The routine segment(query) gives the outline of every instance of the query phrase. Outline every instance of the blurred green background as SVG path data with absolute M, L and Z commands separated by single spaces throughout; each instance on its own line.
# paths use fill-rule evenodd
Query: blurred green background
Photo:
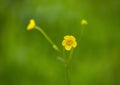
M 41 33 L 36 30 L 26 31 L 26 27 L 32 17 L 36 20 L 37 25 L 43 28 L 57 45 L 62 49 L 61 43 L 65 35 L 74 35 L 78 39 L 80 35 L 82 27 L 81 28 L 80 21 L 85 18 L 88 22 L 81 40 L 78 44 L 77 48 L 75 50 L 71 64 L 71 81 L 72 85 L 120 85 L 120 0 L 0 0 L 0 85 L 66 85 L 65 82 L 64 67 L 63 63 L 56 58 L 60 55 L 54 50 Z

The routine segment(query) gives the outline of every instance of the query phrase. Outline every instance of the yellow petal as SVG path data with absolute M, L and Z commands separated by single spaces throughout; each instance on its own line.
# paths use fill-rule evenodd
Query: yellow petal
M 66 40 L 63 40 L 62 43 L 63 46 L 67 45 L 66 44 Z
M 65 46 L 65 49 L 68 51 L 70 51 L 72 47 L 73 46 Z
M 70 39 L 74 41 L 76 40 L 74 36 L 70 36 Z
M 77 42 L 75 41 L 73 44 L 74 49 L 77 45 Z
M 71 36 L 68 35 L 64 36 L 65 41 L 66 40 L 69 40 L 71 38 L 69 37 Z

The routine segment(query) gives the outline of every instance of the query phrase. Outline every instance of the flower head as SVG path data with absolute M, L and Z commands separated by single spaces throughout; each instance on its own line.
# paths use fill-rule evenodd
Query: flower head
M 63 39 L 62 44 L 68 52 L 69 51 L 71 50 L 71 49 L 76 47 L 77 45 L 77 43 L 75 37 L 70 35 L 71 36 L 68 35 L 66 36 L 64 36 L 64 41 Z
M 27 30 L 31 30 L 35 28 L 36 24 L 33 18 L 32 20 L 31 18 L 30 22 L 27 27 Z
M 89 23 L 84 19 L 82 20 L 81 21 L 81 25 L 87 25 Z

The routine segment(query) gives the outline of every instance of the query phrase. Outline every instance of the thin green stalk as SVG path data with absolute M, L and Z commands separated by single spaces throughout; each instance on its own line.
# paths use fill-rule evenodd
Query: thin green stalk
M 42 33 L 43 35 L 53 47 L 56 51 L 60 52 L 60 50 L 57 46 L 51 39 L 45 32 L 43 29 L 37 26 L 34 28 L 36 29 Z
M 70 64 L 71 58 L 72 60 L 72 55 L 74 51 L 73 47 L 71 50 L 68 58 Z
M 66 58 L 65 67 L 66 75 L 67 85 L 71 85 L 70 78 L 70 63 L 72 58 L 73 50 L 72 48 L 70 52 L 70 53 L 67 59 Z
M 80 40 L 78 42 L 82 39 L 85 27 L 86 26 L 82 26 L 81 32 L 80 36 L 78 40 Z
M 69 67 L 66 63 L 65 67 L 66 79 L 66 81 L 67 85 L 71 85 L 70 78 L 70 72 L 69 74 L 70 70 L 69 72 Z

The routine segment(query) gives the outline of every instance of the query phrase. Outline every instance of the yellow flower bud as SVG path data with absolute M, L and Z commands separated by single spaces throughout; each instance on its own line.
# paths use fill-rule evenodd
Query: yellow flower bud
M 87 25 L 89 23 L 84 19 L 82 20 L 81 21 L 81 25 Z
M 35 28 L 36 24 L 33 18 L 32 20 L 31 18 L 30 22 L 27 27 L 27 30 L 31 30 Z

